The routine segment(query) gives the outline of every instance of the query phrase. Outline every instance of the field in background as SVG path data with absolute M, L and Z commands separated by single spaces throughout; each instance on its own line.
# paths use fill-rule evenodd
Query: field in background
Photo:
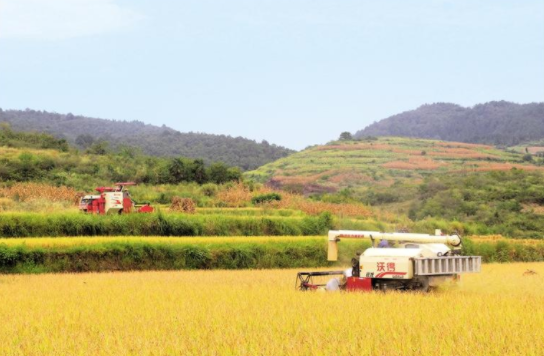
M 193 183 L 174 185 L 158 185 L 154 186 L 144 185 L 130 187 L 131 196 L 138 202 L 151 202 L 154 207 L 169 213 L 173 197 L 189 198 L 193 201 L 199 212 L 208 213 L 212 211 L 218 214 L 239 214 L 234 208 L 258 208 L 267 214 L 277 214 L 272 210 L 294 210 L 311 215 L 317 215 L 326 211 L 336 215 L 362 218 L 374 215 L 373 211 L 361 203 L 346 203 L 338 204 L 312 200 L 300 195 L 287 192 L 280 192 L 281 200 L 273 200 L 255 204 L 251 199 L 276 192 L 260 184 L 238 182 L 220 185 L 212 184 L 200 185 Z M 10 185 L 0 185 L 0 212 L 76 212 L 79 200 L 83 195 L 97 193 L 79 191 L 75 189 L 63 186 L 57 187 L 41 183 L 17 183 Z
M 188 354 L 211 355 L 321 355 L 325 354 L 352 355 L 358 354 L 391 355 L 540 355 L 544 347 L 544 263 L 485 265 L 481 274 L 463 276 L 460 285 L 454 289 L 442 288 L 430 294 L 410 293 L 326 293 L 298 292 L 293 289 L 297 270 L 156 272 L 62 275 L 16 276 L 0 276 L 0 341 L 3 355 L 123 355 L 144 354 L 161 355 Z M 536 275 L 522 276 L 528 268 L 537 271 Z

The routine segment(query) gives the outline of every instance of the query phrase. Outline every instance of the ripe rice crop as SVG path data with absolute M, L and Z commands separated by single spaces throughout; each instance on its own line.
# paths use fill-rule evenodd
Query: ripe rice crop
M 371 150 L 369 149 L 378 150 L 388 150 L 392 147 L 388 144 L 376 143 L 369 143 L 371 144 L 363 143 L 356 143 L 354 144 L 344 144 L 332 145 L 320 146 L 315 148 L 316 151 L 327 151 L 331 150 L 348 151 Z
M 544 147 L 540 146 L 533 146 L 529 147 L 525 147 L 527 148 L 527 152 L 531 154 L 535 154 L 539 153 L 544 152 Z
M 0 344 L 3 355 L 266 355 L 541 355 L 544 348 L 544 264 L 526 264 L 484 265 L 482 274 L 464 275 L 457 288 L 443 288 L 430 294 L 410 293 L 324 293 L 294 291 L 295 270 L 237 271 L 201 271 L 11 276 L 0 276 Z M 538 274 L 522 276 L 527 269 L 534 270 Z
M 494 148 L 493 146 L 480 144 L 468 143 L 455 142 L 441 141 L 433 141 L 434 145 L 441 146 L 449 148 L 460 148 L 485 149 L 490 150 Z
M 217 198 L 228 207 L 242 207 L 248 205 L 252 197 L 252 194 L 247 186 L 240 182 L 239 183 L 227 188 L 228 189 L 223 189 L 217 193 Z
M 286 193 L 282 193 L 282 200 L 280 201 L 270 203 L 270 205 L 276 208 L 287 209 L 292 209 L 299 210 L 310 215 L 318 215 L 324 212 L 328 212 L 335 215 L 340 216 L 357 217 L 361 218 L 365 217 L 369 217 L 373 215 L 372 211 L 368 207 L 361 204 L 351 204 L 347 203 L 339 204 L 308 200 L 299 195 Z
M 446 165 L 429 159 L 414 159 L 410 158 L 408 162 L 406 161 L 395 161 L 382 164 L 381 166 L 385 168 L 391 169 L 414 170 L 435 170 Z
M 489 158 L 495 159 L 499 158 L 498 156 L 484 153 L 467 148 L 441 148 L 437 150 L 432 150 L 428 152 L 428 155 L 433 156 L 449 158 L 454 158 L 475 159 L 485 159 Z
M 76 203 L 79 199 L 78 193 L 75 189 L 63 186 L 61 187 L 57 187 L 45 184 L 35 183 L 17 183 L 8 187 L 0 187 L 0 197 L 4 197 L 23 202 L 43 199 L 54 202 L 70 201 Z
M 276 209 L 290 209 L 299 210 L 310 215 L 317 215 L 326 212 L 336 215 L 354 217 L 368 217 L 372 215 L 372 211 L 367 207 L 361 204 L 336 204 L 310 200 L 301 195 L 287 192 L 278 192 L 282 197 L 281 201 L 277 201 L 270 203 L 264 205 Z M 263 187 L 257 191 L 251 192 L 244 184 L 240 183 L 218 193 L 218 199 L 224 203 L 229 207 L 241 207 L 249 205 L 253 196 L 263 194 L 277 192 L 271 189 Z
M 335 173 L 329 180 L 329 182 L 338 184 L 341 183 L 365 182 L 372 182 L 373 178 L 367 174 L 350 172 L 338 172 L 340 173 Z

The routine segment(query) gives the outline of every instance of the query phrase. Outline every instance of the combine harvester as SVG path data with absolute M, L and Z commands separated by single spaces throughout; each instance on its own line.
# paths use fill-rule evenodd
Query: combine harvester
M 95 195 L 86 195 L 81 198 L 79 206 L 79 210 L 84 213 L 105 214 L 120 214 L 136 212 L 141 213 L 149 213 L 154 211 L 153 207 L 150 206 L 149 202 L 141 203 L 135 202 L 131 197 L 129 191 L 124 187 L 136 185 L 134 182 L 126 182 L 122 183 L 115 183 L 115 187 L 99 187 L 95 189 L 101 194 Z
M 352 268 L 342 271 L 300 272 L 297 276 L 296 288 L 300 290 L 346 290 L 350 291 L 393 290 L 417 290 L 426 291 L 447 281 L 457 281 L 462 273 L 473 273 L 480 272 L 481 266 L 481 256 L 461 256 L 461 238 L 457 235 L 442 235 L 441 230 L 436 230 L 434 235 L 406 233 L 386 233 L 371 231 L 329 231 L 328 238 L 328 261 L 338 261 L 338 243 L 341 238 L 368 239 L 372 240 L 372 247 L 367 249 L 363 254 L 352 259 Z M 326 283 L 313 282 L 324 276 L 337 276 Z M 375 245 L 376 240 L 381 240 L 377 248 Z M 392 242 L 396 242 L 396 247 L 391 247 Z M 455 249 L 450 249 L 447 244 L 451 245 Z

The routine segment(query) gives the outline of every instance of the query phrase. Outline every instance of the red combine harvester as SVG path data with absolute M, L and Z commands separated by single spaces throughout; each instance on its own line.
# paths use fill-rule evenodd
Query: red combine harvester
M 134 182 L 125 182 L 121 183 L 115 183 L 115 187 L 99 187 L 95 189 L 100 193 L 97 195 L 87 195 L 81 198 L 79 206 L 79 210 L 85 213 L 104 214 L 120 214 L 136 212 L 141 213 L 149 213 L 154 211 L 154 208 L 150 206 L 149 202 L 141 203 L 135 202 L 131 197 L 129 191 L 124 187 L 136 185 Z

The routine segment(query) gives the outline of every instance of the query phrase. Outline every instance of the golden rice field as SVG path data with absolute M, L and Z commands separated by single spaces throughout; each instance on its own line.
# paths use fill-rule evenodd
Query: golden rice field
M 5 355 L 308 355 L 543 355 L 544 348 L 544 263 L 527 264 L 484 264 L 482 274 L 464 276 L 459 287 L 443 289 L 430 294 L 408 293 L 326 293 L 298 292 L 294 290 L 295 270 L 198 271 L 44 275 L 0 275 L 0 354 Z M 527 269 L 534 269 L 538 275 L 522 276 Z

